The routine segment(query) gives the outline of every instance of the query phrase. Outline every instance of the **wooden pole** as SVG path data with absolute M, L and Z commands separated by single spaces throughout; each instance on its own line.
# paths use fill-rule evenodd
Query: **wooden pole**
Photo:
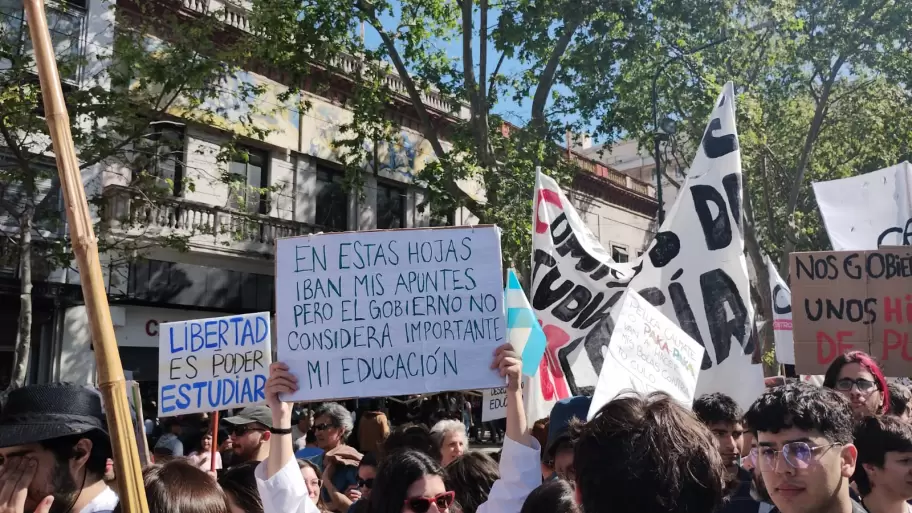
M 215 411 L 211 418 L 211 428 L 212 438 L 210 460 L 210 471 L 213 472 L 217 471 L 216 464 L 216 456 L 218 452 L 219 412 Z
M 119 500 L 123 513 L 148 513 L 139 458 L 131 420 L 124 375 L 113 328 L 95 236 L 77 159 L 53 48 L 51 42 L 43 0 L 24 0 L 27 21 L 33 45 L 45 110 L 66 208 L 71 240 L 78 267 L 97 365 L 98 387 L 104 399 L 109 432 L 112 444 L 114 465 L 120 488 Z

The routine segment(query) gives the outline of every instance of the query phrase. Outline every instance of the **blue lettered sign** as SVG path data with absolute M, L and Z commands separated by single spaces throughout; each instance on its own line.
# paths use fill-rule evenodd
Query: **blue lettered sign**
M 499 229 L 490 226 L 425 229 L 388 230 L 314 235 L 277 240 L 276 263 L 276 340 L 278 356 L 298 379 L 299 392 L 284 400 L 305 401 L 359 397 L 373 397 L 490 388 L 503 385 L 503 379 L 490 368 L 495 349 L 506 341 L 503 284 Z
M 213 411 L 251 405 L 265 401 L 264 389 L 271 360 L 270 314 L 266 312 L 168 323 L 162 323 L 159 332 L 159 394 L 158 401 L 160 417 Z

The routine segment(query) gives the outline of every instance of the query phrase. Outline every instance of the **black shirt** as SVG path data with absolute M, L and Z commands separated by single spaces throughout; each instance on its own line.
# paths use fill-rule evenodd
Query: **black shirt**
M 737 478 L 731 485 L 731 493 L 726 499 L 719 513 L 758 513 L 760 508 L 760 502 L 751 497 L 752 473 L 739 466 Z

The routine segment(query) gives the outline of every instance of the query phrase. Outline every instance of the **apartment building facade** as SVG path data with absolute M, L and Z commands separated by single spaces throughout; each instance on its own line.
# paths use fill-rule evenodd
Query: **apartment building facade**
M 333 142 L 340 137 L 340 129 L 353 115 L 344 106 L 345 89 L 306 94 L 312 107 L 302 112 L 293 101 L 281 106 L 279 97 L 286 87 L 266 72 L 247 70 L 233 77 L 235 87 L 253 83 L 267 91 L 263 100 L 275 107 L 256 119 L 272 131 L 264 139 L 248 138 L 241 141 L 245 156 L 224 161 L 217 157 L 236 119 L 232 109 L 244 109 L 245 105 L 224 105 L 224 117 L 211 126 L 183 122 L 178 115 L 156 124 L 156 135 L 163 151 L 157 162 L 159 174 L 177 184 L 193 181 L 194 187 L 175 187 L 173 196 L 154 203 L 144 201 L 128 186 L 129 171 L 106 164 L 86 172 L 87 193 L 104 199 L 101 211 L 111 233 L 120 237 L 184 235 L 190 243 L 186 252 L 166 247 L 151 247 L 133 262 L 106 262 L 105 268 L 115 332 L 127 376 L 153 386 L 158 376 L 158 332 L 160 323 L 274 309 L 274 243 L 277 238 L 319 232 L 425 227 L 446 224 L 471 224 L 475 220 L 464 210 L 441 218 L 420 207 L 425 194 L 413 178 L 435 157 L 408 105 L 398 77 L 391 74 L 387 83 L 404 94 L 402 103 L 390 107 L 390 116 L 401 129 L 394 143 L 377 146 L 377 170 L 366 164 L 360 193 L 344 188 L 342 166 Z M 622 259 L 624 254 L 632 258 L 651 240 L 656 206 L 652 187 L 577 155 L 582 172 L 571 195 L 591 229 Z M 95 379 L 94 355 L 76 272 L 54 269 L 42 278 L 51 300 L 37 327 L 30 381 L 59 380 L 90 383 Z M 180 6 L 188 15 L 224 8 L 225 23 L 239 30 L 247 30 L 246 12 L 233 4 L 212 5 L 219 0 L 181 0 Z M 468 115 L 466 107 L 454 108 L 442 97 L 430 91 L 423 100 L 439 121 Z M 95 17 L 108 12 L 111 4 L 97 0 L 83 0 L 79 33 L 85 42 Z M 269 196 L 239 194 L 218 177 L 229 173 L 251 188 L 270 187 Z M 15 333 L 15 314 L 0 318 L 5 333 Z M 356 61 L 335 63 L 342 69 L 356 70 Z M 480 188 L 468 183 L 465 190 L 481 199 Z M 0 350 L 11 349 L 12 339 L 3 339 Z M 22 0 L 0 0 L 3 5 Z M 0 368 L 8 367 L 0 357 Z

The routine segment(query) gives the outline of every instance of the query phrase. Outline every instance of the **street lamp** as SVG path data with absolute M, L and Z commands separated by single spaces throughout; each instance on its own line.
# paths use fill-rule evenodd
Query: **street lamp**
M 667 142 L 676 132 L 676 125 L 675 121 L 665 116 L 660 123 L 656 123 L 654 129 L 654 156 L 657 186 L 656 189 L 657 200 L 659 207 L 658 216 L 659 228 L 664 221 L 664 212 L 662 190 L 662 165 L 660 155 L 660 146 L 663 141 Z

